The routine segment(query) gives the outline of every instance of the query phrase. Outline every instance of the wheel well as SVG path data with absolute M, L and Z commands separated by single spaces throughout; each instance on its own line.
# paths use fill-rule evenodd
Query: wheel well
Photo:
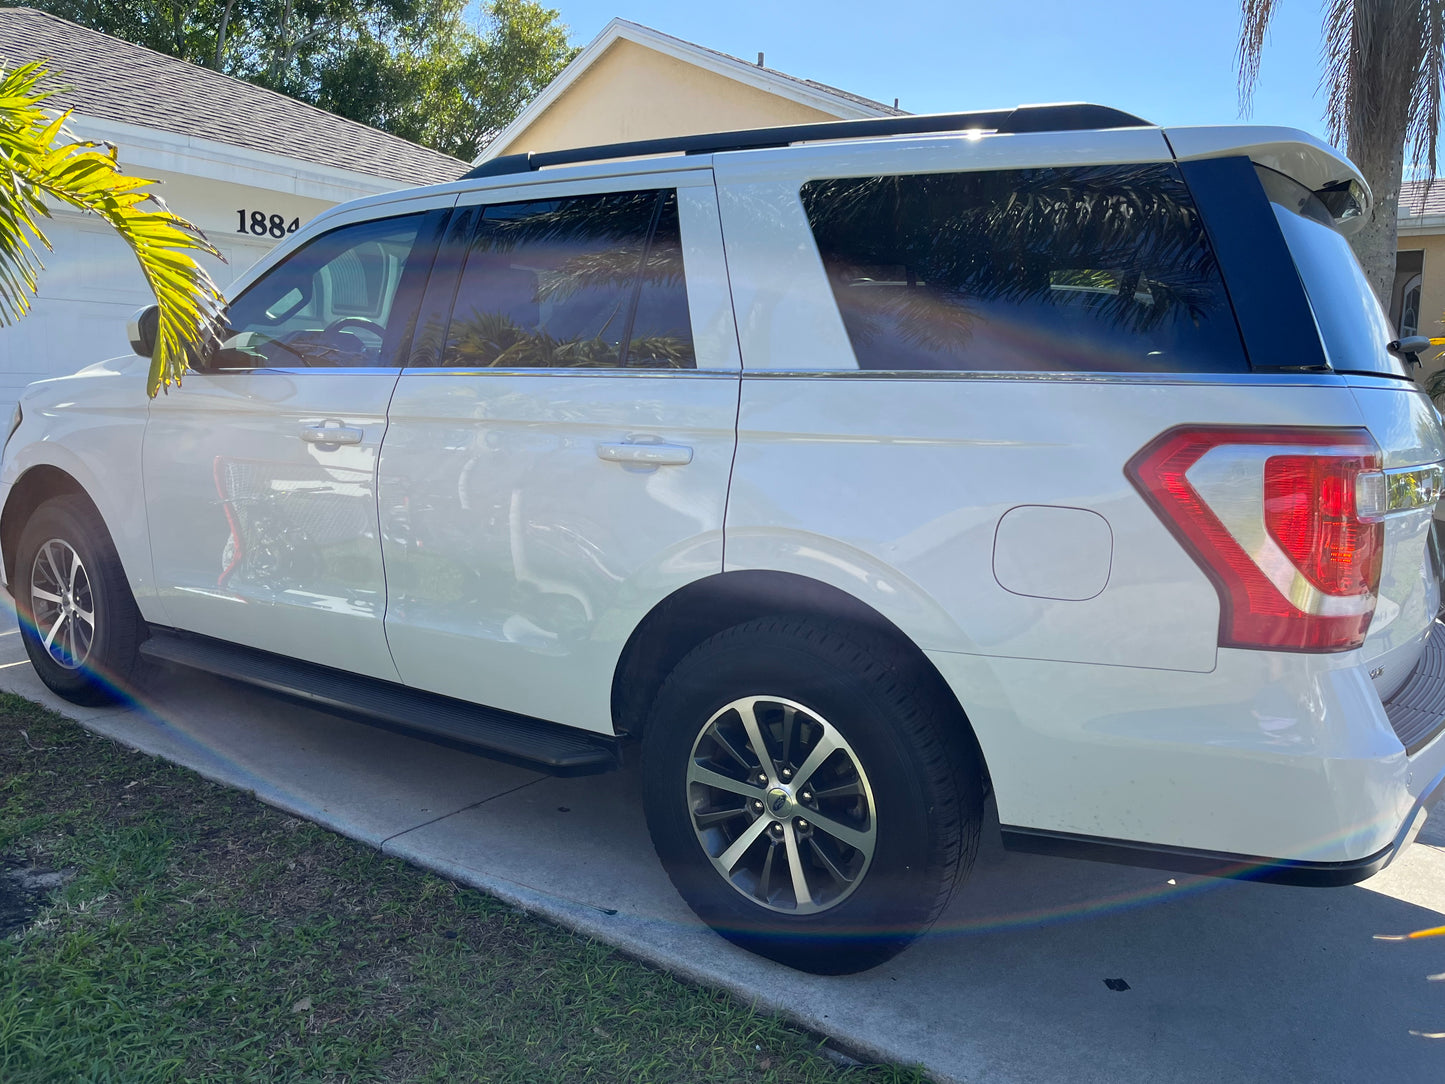
M 753 570 L 719 574 L 683 587 L 653 608 L 632 633 L 615 670 L 611 701 L 614 728 L 621 734 L 640 736 L 651 701 L 669 673 L 694 647 L 721 631 L 757 618 L 776 616 L 810 616 L 858 626 L 890 637 L 913 662 L 921 679 L 930 683 L 946 705 L 957 711 L 961 735 L 971 744 L 981 766 L 985 762 L 961 703 L 931 661 L 905 633 L 878 611 L 846 592 L 808 577 L 775 571 Z
M 7 583 L 14 585 L 14 564 L 16 551 L 21 533 L 34 510 L 47 499 L 61 494 L 76 494 L 91 501 L 81 484 L 62 469 L 47 465 L 39 465 L 28 470 L 14 485 L 0 517 L 0 556 L 3 560 Z

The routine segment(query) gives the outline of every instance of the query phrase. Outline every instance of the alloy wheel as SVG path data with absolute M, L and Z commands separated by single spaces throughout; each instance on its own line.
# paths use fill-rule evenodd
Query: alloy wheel
M 794 914 L 814 914 L 835 907 L 859 886 L 873 857 L 877 836 L 873 791 L 857 755 L 836 727 L 803 705 L 781 697 L 749 696 L 732 701 L 709 718 L 693 745 L 686 780 L 693 829 L 714 867 L 732 887 L 755 903 L 775 911 Z
M 64 540 L 56 538 L 42 544 L 36 554 L 31 571 L 31 607 L 37 636 L 52 659 L 64 669 L 77 670 L 86 663 L 94 641 L 96 616 L 94 599 L 89 576 L 76 550 Z

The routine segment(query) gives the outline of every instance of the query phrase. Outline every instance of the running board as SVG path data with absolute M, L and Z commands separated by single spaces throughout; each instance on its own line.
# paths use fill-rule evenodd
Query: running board
M 139 650 L 146 657 L 196 669 L 271 691 L 310 706 L 374 725 L 465 748 L 491 758 L 560 776 L 587 775 L 620 767 L 619 747 L 615 738 L 470 703 L 209 638 L 154 628 Z

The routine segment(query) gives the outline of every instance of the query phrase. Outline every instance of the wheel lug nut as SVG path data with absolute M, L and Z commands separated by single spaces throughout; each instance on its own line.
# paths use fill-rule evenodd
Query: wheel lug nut
M 793 773 L 791 768 L 786 767 L 782 769 L 782 775 L 784 779 L 791 778 Z
M 771 825 L 770 831 L 771 835 L 775 838 L 781 839 L 784 834 L 784 827 L 780 822 L 776 822 Z
M 751 804 L 753 811 L 759 813 L 763 811 L 764 807 L 762 801 L 757 799 L 754 799 Z
M 810 827 L 804 818 L 798 818 L 795 823 L 796 828 L 800 831 L 807 831 Z

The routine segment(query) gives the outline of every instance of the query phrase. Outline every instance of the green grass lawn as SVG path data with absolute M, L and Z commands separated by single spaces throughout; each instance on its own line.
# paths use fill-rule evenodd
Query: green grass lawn
M 924 1078 L 895 1066 L 845 1067 L 823 1055 L 819 1039 L 752 1010 L 727 995 L 683 982 L 498 902 L 204 780 L 187 770 L 125 750 L 23 699 L 0 693 L 0 933 L 0 1054 L 0 1082 L 215 1081 L 898 1081 Z

